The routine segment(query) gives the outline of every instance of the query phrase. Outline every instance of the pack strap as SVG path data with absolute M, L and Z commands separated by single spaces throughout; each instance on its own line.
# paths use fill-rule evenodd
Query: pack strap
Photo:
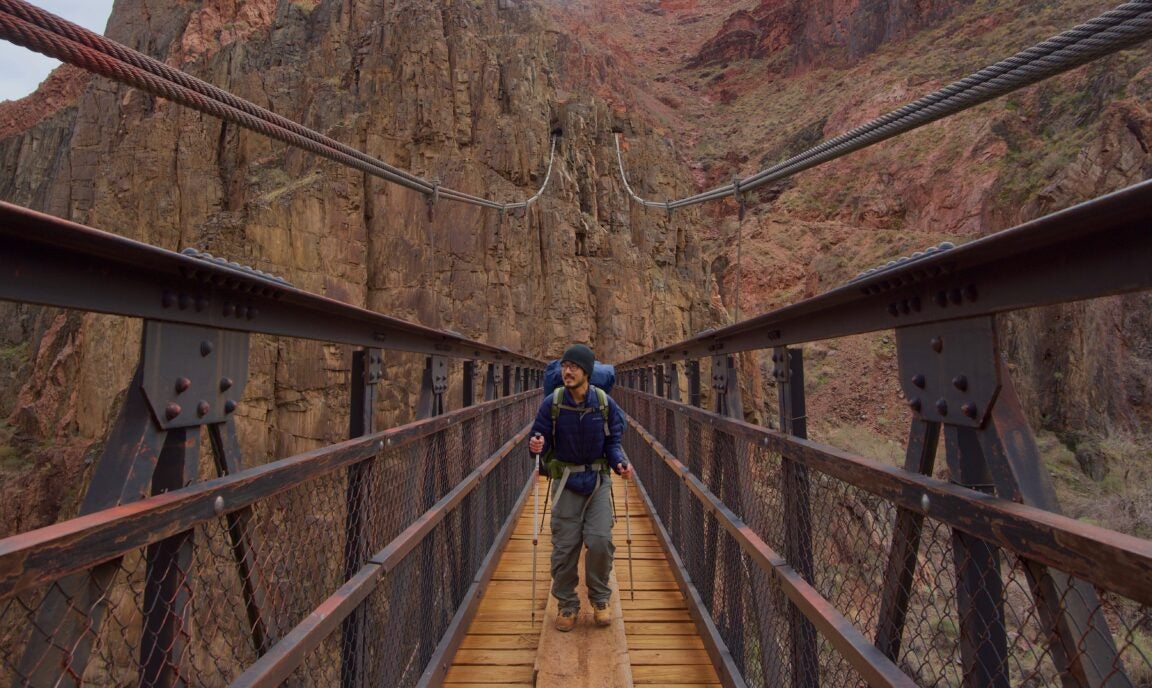
M 574 473 L 583 472 L 592 468 L 592 466 L 580 467 L 577 469 L 570 465 L 566 465 L 562 475 L 558 480 L 558 485 L 552 497 L 552 506 L 554 519 L 558 502 L 563 493 L 570 474 Z M 591 497 L 595 495 L 604 483 L 601 477 L 601 472 L 597 471 L 596 485 L 592 493 L 588 496 L 581 511 L 581 521 L 583 518 L 584 512 L 591 501 Z

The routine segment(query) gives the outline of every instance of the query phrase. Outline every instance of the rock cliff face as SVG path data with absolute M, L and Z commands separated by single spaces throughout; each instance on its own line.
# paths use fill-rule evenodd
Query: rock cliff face
M 748 0 L 658 0 L 472 1 L 203 0 L 176 4 L 117 0 L 109 36 L 381 159 L 454 188 L 514 202 L 532 194 L 543 180 L 551 130 L 563 129 L 551 185 L 538 206 L 504 218 L 483 210 L 441 202 L 429 222 L 423 197 L 103 79 L 61 73 L 52 88 L 0 110 L 0 198 L 171 249 L 198 248 L 283 276 L 299 287 L 385 313 L 541 356 L 553 356 L 570 340 L 589 340 L 604 360 L 616 361 L 722 322 L 738 297 L 744 318 L 823 292 L 864 269 L 945 239 L 962 242 L 1147 178 L 1152 172 L 1152 61 L 1145 46 L 759 191 L 742 228 L 726 203 L 668 216 L 627 204 L 616 169 L 612 130 L 622 130 L 631 185 L 644 197 L 670 199 L 752 173 L 1114 6 L 1098 0 L 1034 3 L 1017 0 Z M 38 497 L 4 499 L 6 527 L 24 530 L 66 513 L 86 462 L 103 437 L 135 363 L 139 323 L 0 303 L 0 466 L 7 477 L 43 485 Z M 1138 433 L 1152 421 L 1149 301 L 1145 295 L 1025 314 L 1005 322 L 1007 352 L 1034 422 L 1054 430 Z M 346 347 L 257 337 L 239 428 L 253 463 L 341 438 L 350 353 Z M 894 440 L 906 434 L 891 341 L 881 335 L 809 346 L 809 410 L 817 437 L 830 440 L 843 427 Z M 415 356 L 390 356 L 380 422 L 406 421 L 415 399 Z M 750 418 L 771 418 L 770 395 L 755 382 L 747 391 Z
M 563 32 L 529 3 L 412 0 L 396 3 L 293 1 L 163 3 L 119 0 L 109 36 L 390 163 L 464 191 L 515 202 L 535 193 L 547 169 L 550 131 L 562 129 L 551 183 L 539 205 L 503 218 L 490 211 L 441 201 L 429 222 L 424 197 L 149 95 L 96 78 L 60 99 L 43 92 L 3 108 L 8 126 L 0 148 L 8 173 L 0 179 L 0 198 L 173 250 L 194 247 L 282 276 L 298 287 L 367 308 L 543 357 L 555 356 L 572 339 L 590 342 L 603 360 L 614 361 L 713 325 L 718 317 L 709 297 L 709 264 L 696 237 L 662 214 L 637 211 L 627 204 L 616 169 L 612 130 L 634 143 L 629 163 L 653 171 L 641 184 L 650 193 L 679 196 L 692 190 L 670 147 L 624 99 L 613 60 Z M 44 490 L 28 499 L 5 496 L 5 528 L 13 532 L 52 521 L 75 500 L 53 485 L 82 485 L 85 462 L 99 447 L 135 366 L 140 324 L 122 319 L 2 304 L 0 411 L 6 493 L 18 492 L 11 479 L 40 481 Z M 253 464 L 341 439 L 347 431 L 348 347 L 257 336 L 253 342 L 251 378 L 239 416 L 240 436 Z M 419 389 L 416 356 L 389 356 L 380 423 L 408 421 Z M 69 444 L 62 451 L 47 444 L 62 434 Z
M 855 63 L 884 44 L 903 39 L 954 14 L 973 2 L 969 0 L 763 0 L 750 10 L 740 10 L 730 16 L 716 35 L 706 42 L 688 64 L 692 68 L 751 58 L 760 59 L 784 55 L 783 63 L 793 70 L 827 66 L 843 67 Z
M 758 191 L 741 228 L 731 203 L 707 206 L 705 226 L 722 301 L 730 312 L 739 294 L 741 314 L 759 314 L 840 285 L 860 271 L 945 240 L 962 243 L 1151 177 L 1151 51 L 1146 44 Z M 680 143 L 681 158 L 700 188 L 710 188 L 774 164 L 1114 7 L 1108 0 L 1078 0 L 1060 3 L 872 0 L 767 0 L 736 3 L 702 0 L 684 5 L 568 0 L 564 11 L 580 19 L 570 22 L 631 70 L 633 88 L 653 119 Z M 1130 296 L 1064 308 L 1042 309 L 1004 319 L 1005 347 L 1024 403 L 1036 428 L 1051 431 L 1072 449 L 1111 436 L 1140 438 L 1146 457 L 1151 414 L 1146 381 L 1152 365 L 1146 344 L 1149 317 L 1146 296 Z M 883 438 L 877 452 L 898 460 L 908 417 L 900 399 L 891 338 L 882 335 L 813 344 L 808 348 L 809 423 L 820 439 Z M 747 391 L 748 412 L 761 422 L 773 418 L 772 392 L 753 384 Z M 765 361 L 751 361 L 748 372 L 764 371 Z

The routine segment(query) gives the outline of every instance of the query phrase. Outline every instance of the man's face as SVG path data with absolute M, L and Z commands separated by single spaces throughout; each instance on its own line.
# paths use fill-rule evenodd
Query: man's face
M 561 363 L 561 370 L 564 386 L 569 389 L 577 389 L 587 381 L 587 375 L 584 370 L 574 363 L 566 361 Z

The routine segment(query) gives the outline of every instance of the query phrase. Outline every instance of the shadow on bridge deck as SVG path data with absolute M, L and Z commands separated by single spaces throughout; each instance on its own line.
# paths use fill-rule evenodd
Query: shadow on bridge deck
M 612 627 L 601 629 L 593 626 L 589 604 L 585 602 L 576 629 L 566 635 L 554 630 L 555 600 L 550 597 L 549 557 L 551 546 L 547 518 L 540 534 L 537 556 L 535 597 L 532 593 L 532 500 L 526 500 L 514 530 L 446 677 L 445 686 L 607 686 L 649 685 L 720 686 L 720 680 L 694 624 L 654 530 L 649 511 L 635 488 L 628 494 L 632 541 L 630 554 L 627 543 L 624 492 L 618 479 L 614 487 L 617 521 L 614 530 L 616 565 L 613 576 L 615 617 Z M 541 479 L 541 503 L 545 497 L 545 481 Z

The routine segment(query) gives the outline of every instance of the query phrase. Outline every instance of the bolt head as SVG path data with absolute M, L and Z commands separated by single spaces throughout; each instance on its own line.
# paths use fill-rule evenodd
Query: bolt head
M 224 508 L 225 504 L 222 496 L 217 496 L 214 501 L 213 507 L 216 514 L 220 515 L 224 512 Z
M 915 412 L 919 413 L 922 407 L 921 398 L 917 397 L 909 400 L 908 404 L 911 410 Z
M 952 381 L 954 386 L 961 391 L 966 391 L 968 388 L 968 381 L 965 375 L 957 375 Z
M 930 342 L 930 345 L 933 351 L 937 353 L 941 353 L 943 348 L 943 341 L 941 337 L 933 337 Z
M 201 356 L 206 357 L 210 355 L 214 351 L 214 346 L 212 342 L 207 340 L 205 340 L 200 343 L 200 352 Z
M 948 413 L 948 404 L 945 398 L 941 397 L 936 401 L 935 406 L 938 413 L 942 416 L 946 416 Z
M 197 414 L 199 417 L 203 417 L 207 415 L 210 410 L 210 405 L 207 401 L 201 400 L 197 405 Z
M 924 375 L 920 373 L 916 373 L 912 378 L 912 382 L 917 388 L 924 389 L 926 385 L 926 379 Z
M 967 417 L 973 419 L 977 418 L 977 409 L 974 403 L 968 402 L 963 404 L 961 408 L 962 413 Z
M 221 391 L 226 391 L 232 388 L 234 384 L 233 380 L 227 377 L 223 377 L 220 381 L 219 386 Z
M 175 390 L 177 394 L 181 394 L 185 392 L 190 388 L 192 383 L 190 379 L 186 377 L 181 377 L 176 381 L 175 386 Z
M 173 420 L 181 414 L 182 410 L 181 406 L 175 403 L 168 403 L 165 408 L 165 416 L 167 420 Z
M 230 399 L 225 402 L 224 407 L 225 412 L 229 414 L 233 413 L 237 407 L 237 403 L 233 400 Z

